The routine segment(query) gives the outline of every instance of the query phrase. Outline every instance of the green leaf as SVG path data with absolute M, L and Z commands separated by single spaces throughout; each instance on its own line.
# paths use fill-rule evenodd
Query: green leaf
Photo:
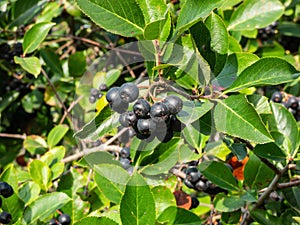
M 179 151 L 178 146 L 180 142 L 180 138 L 173 138 L 173 139 L 166 143 L 161 143 L 155 150 L 152 154 L 146 157 L 141 161 L 140 165 L 143 166 L 140 170 L 143 174 L 151 175 L 155 175 L 167 172 L 175 165 L 179 158 L 179 154 L 178 153 Z
M 51 167 L 53 165 L 61 161 L 65 155 L 66 151 L 64 146 L 58 146 L 56 147 L 55 147 L 46 152 L 40 159 L 41 161 L 45 163 L 49 166 Z
M 154 225 L 156 216 L 155 207 L 155 202 L 152 194 L 150 188 L 144 180 L 140 174 L 134 173 L 130 179 L 127 184 L 126 189 L 121 201 L 120 208 L 121 220 L 123 225 L 132 225 L 137 224 L 135 225 L 141 224 Z
M 249 159 L 244 169 L 244 173 L 245 181 L 244 179 L 245 184 L 252 188 L 260 189 L 265 187 L 269 185 L 272 180 L 274 175 L 274 171 L 272 170 L 261 161 L 256 155 L 252 154 L 249 158 Z
M 218 131 L 227 133 L 227 134 L 258 143 L 263 143 L 272 142 L 273 140 L 271 136 L 267 130 L 260 117 L 252 105 L 248 103 L 246 97 L 243 95 L 234 95 L 223 100 L 218 102 L 217 106 L 215 107 L 214 114 L 215 126 Z M 234 123 L 231 122 L 234 121 Z
M 300 38 L 300 25 L 296 23 L 291 22 L 283 21 L 278 28 L 278 31 L 283 35 L 296 37 Z
M 156 209 L 156 213 L 157 217 L 167 208 L 171 206 L 176 206 L 176 201 L 174 196 L 170 189 L 164 186 L 156 186 L 151 189 L 151 191 L 155 200 Z
M 199 120 L 197 120 L 192 123 L 193 124 L 188 124 L 182 131 L 183 136 L 184 138 L 187 142 L 189 144 L 199 152 L 201 152 L 201 151 L 203 147 L 202 136 L 200 132 L 201 128 L 201 125 Z
M 76 0 L 77 3 L 80 9 L 94 21 L 98 25 L 111 33 L 118 34 L 122 36 L 131 37 L 141 35 L 143 34 L 144 22 L 144 17 L 142 12 L 135 0 L 114 1 L 104 0 Z
M 83 74 L 86 70 L 86 57 L 83 51 L 77 51 L 77 52 L 71 55 L 68 59 L 68 66 L 70 75 L 73 76 L 77 77 L 78 76 L 82 76 Z
M 267 97 L 256 94 L 252 95 L 247 96 L 248 101 L 253 104 L 258 114 L 270 114 L 272 113 L 271 110 L 268 99 Z
M 51 193 L 47 193 L 41 196 L 33 202 L 25 209 L 23 218 L 22 222 L 26 224 L 35 224 L 39 220 L 43 221 L 47 218 L 57 210 L 63 207 L 67 202 L 71 200 L 66 194 L 58 192 L 55 192 Z
M 266 57 L 268 58 L 263 58 L 259 60 L 245 69 L 238 77 L 229 88 L 223 93 L 233 92 L 241 90 L 250 87 L 261 85 L 275 85 L 292 81 L 293 79 L 293 75 L 297 73 L 296 69 L 290 64 L 286 61 L 282 59 L 273 57 Z
M 244 69 L 248 67 L 259 59 L 259 57 L 253 54 L 245 52 L 238 52 L 232 54 L 228 57 L 223 69 L 222 70 L 219 74 L 212 82 L 212 84 L 218 87 L 221 87 L 222 89 L 230 87 L 232 84 L 241 73 Z
M 25 55 L 29 53 L 31 53 L 36 50 L 46 37 L 51 28 L 56 24 L 54 23 L 45 22 L 41 22 L 34 25 L 26 32 L 24 36 L 23 47 L 23 54 Z
M 176 28 L 176 32 L 180 34 L 181 33 L 202 19 L 203 19 L 209 15 L 213 9 L 217 8 L 221 6 L 223 2 L 223 0 L 200 0 L 202 1 L 194 0 L 188 0 L 190 1 L 185 1 L 185 3 L 182 7 L 179 15 Z
M 61 62 L 58 55 L 57 55 L 53 49 L 49 48 L 43 48 L 40 50 L 40 54 L 43 59 L 47 65 L 54 73 L 63 74 L 63 70 L 62 67 Z M 55 3 L 54 1 L 53 3 Z
M 20 94 L 19 92 L 15 91 L 11 91 L 7 93 L 1 98 L 0 103 L 0 114 L 3 111 L 11 104 L 17 99 Z
M 282 190 L 284 197 L 285 200 L 294 208 L 298 210 L 300 210 L 300 187 L 298 186 L 296 187 L 283 188 Z
M 73 224 L 76 225 L 90 225 L 94 224 L 101 225 L 118 225 L 117 223 L 110 219 L 106 217 L 96 217 L 90 216 L 92 217 L 87 217 L 82 219 L 79 221 Z
M 37 183 L 40 187 L 42 190 L 47 191 L 51 184 L 51 180 L 52 176 L 50 168 L 44 163 L 42 161 L 35 159 L 29 165 L 29 173 L 33 181 Z
M 189 211 L 182 208 L 178 208 L 174 206 L 170 206 L 165 210 L 163 212 L 159 217 L 157 220 L 157 222 L 158 222 L 165 225 L 181 225 L 185 224 L 190 225 L 197 225 L 202 224 L 200 218 L 195 214 Z
M 276 0 L 246 0 L 236 9 L 232 15 L 228 26 L 228 30 L 251 30 L 265 27 L 280 18 L 284 12 L 284 7 L 280 1 Z
M 282 161 L 287 159 L 287 156 L 284 151 L 280 148 L 274 143 L 268 143 L 266 144 L 260 144 L 256 145 L 253 151 L 256 155 L 267 159 L 279 161 Z
M 221 193 L 217 195 L 216 196 L 214 200 L 214 206 L 217 211 L 224 212 L 232 212 L 237 210 L 241 208 L 245 205 L 245 201 L 239 196 L 231 195 L 233 196 L 226 196 L 225 194 Z
M 278 104 L 271 102 L 271 106 L 273 119 L 269 122 L 270 126 L 269 130 L 272 132 L 274 131 L 279 133 L 283 135 L 286 142 L 288 142 L 287 144 L 283 142 L 283 150 L 285 150 L 288 155 L 288 157 L 294 157 L 298 149 L 299 145 L 298 137 L 299 135 L 298 127 L 296 122 L 292 114 L 284 107 L 280 104 Z M 290 145 L 291 147 L 288 146 Z
M 37 183 L 30 181 L 28 181 L 20 186 L 19 193 L 18 192 L 19 197 L 25 204 L 26 205 L 30 204 L 32 202 L 36 199 L 37 199 L 39 195 L 41 190 L 39 185 Z
M 36 89 L 31 92 L 27 94 L 22 98 L 21 102 L 24 109 L 27 113 L 33 113 L 34 110 L 40 109 L 41 105 L 43 102 L 43 93 Z
M 225 164 L 215 161 L 207 161 L 200 163 L 199 168 L 199 169 L 205 177 L 211 181 L 218 186 L 227 190 L 239 190 L 237 185 L 237 181 L 230 170 Z
M 254 210 L 250 210 L 250 214 L 252 218 L 260 224 L 269 225 L 275 225 L 282 224 L 281 218 L 276 217 L 270 214 L 265 210 L 260 209 L 256 209 Z
M 116 165 L 121 166 L 120 162 L 116 160 L 115 159 L 113 155 L 107 152 L 101 152 L 99 148 L 99 151 L 91 153 L 85 156 L 77 163 L 79 166 L 86 167 L 88 166 L 93 169 L 94 165 L 103 164 L 112 164 Z
M 20 65 L 24 70 L 31 74 L 32 74 L 37 78 L 41 71 L 41 65 L 39 59 L 36 57 L 35 56 L 31 57 L 22 58 L 15 56 L 14 59 L 15 63 Z
M 196 100 L 194 101 L 184 101 L 183 107 L 181 111 L 177 114 L 177 118 L 183 123 L 187 125 L 192 123 L 204 115 L 209 111 L 212 109 L 213 105 L 214 104 L 208 101 L 202 102 Z
M 118 166 L 109 164 L 101 164 L 99 165 L 95 165 L 94 179 L 100 191 L 111 201 L 118 204 L 120 202 L 123 195 L 126 187 L 126 183 L 127 183 L 130 177 L 127 171 L 126 171 L 122 168 Z
M 58 144 L 65 135 L 68 132 L 69 128 L 68 126 L 64 124 L 60 124 L 51 129 L 51 130 L 48 135 L 47 140 L 47 141 L 49 148 L 52 148 Z
M 98 74 L 97 72 L 93 79 L 93 86 L 94 88 L 98 88 L 100 83 L 105 84 L 109 87 L 111 86 L 117 81 L 121 74 L 121 70 L 119 69 L 112 69 L 106 72 L 104 71 L 99 71 Z
M 47 147 L 48 147 L 46 142 L 42 137 L 35 135 L 30 135 L 29 137 L 28 135 L 24 141 L 24 145 L 25 149 L 29 151 L 30 153 L 34 155 L 35 154 L 41 154 L 45 153 Z

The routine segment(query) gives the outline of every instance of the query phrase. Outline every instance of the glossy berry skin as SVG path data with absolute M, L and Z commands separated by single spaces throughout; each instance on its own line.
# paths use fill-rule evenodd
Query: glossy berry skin
M 4 182 L 0 182 L 0 195 L 1 195 L 5 198 L 7 198 L 14 194 L 14 190 L 13 189 L 8 183 Z
M 137 123 L 137 128 L 139 132 L 143 135 L 145 135 L 149 134 L 153 131 L 154 131 L 156 127 L 154 121 L 153 123 L 152 119 L 139 119 Z
M 294 110 L 297 110 L 298 108 L 298 101 L 296 97 L 293 96 L 289 98 L 287 104 L 288 104 L 288 108 L 290 108 Z
M 131 111 L 127 111 L 127 112 L 122 113 L 119 118 L 119 120 L 120 124 L 124 127 L 134 126 L 136 124 L 137 120 L 137 118 L 135 114 Z
M 175 114 L 176 114 L 181 111 L 183 106 L 183 101 L 177 96 L 173 96 L 174 95 L 170 96 L 167 96 L 163 101 L 167 106 L 169 108 L 169 112 L 174 115 Z
M 171 140 L 173 136 L 173 131 L 169 129 L 170 130 L 162 131 L 164 132 L 159 132 L 159 130 L 156 130 L 155 135 L 159 141 L 163 142 L 164 143 L 165 143 Z
M 190 181 L 186 178 L 184 180 L 184 184 L 189 188 L 194 189 L 195 187 L 195 185 Z
M 153 121 L 157 123 L 161 123 L 168 120 L 170 113 L 168 108 L 167 105 L 162 102 L 155 102 L 151 107 L 150 112 L 150 116 L 153 120 Z
M 197 168 L 198 167 L 190 166 L 192 167 L 188 167 L 186 173 L 186 177 L 190 182 L 194 183 L 198 181 L 200 179 L 201 175 L 201 174 Z
M 58 218 L 59 223 L 62 225 L 69 225 L 71 223 L 71 219 L 69 215 L 67 214 L 61 214 Z
M 5 224 L 7 224 L 11 222 L 12 218 L 11 214 L 7 212 L 4 211 L 0 213 L 0 223 Z
M 54 219 L 51 219 L 48 225 L 58 225 L 57 221 L 55 220 L 57 219 L 52 218 Z
M 198 199 L 195 197 L 191 197 L 192 202 L 190 208 L 189 209 L 197 208 L 198 207 L 200 203 Z
M 273 93 L 271 99 L 272 101 L 277 103 L 281 103 L 283 99 L 283 96 L 281 92 L 276 91 L 276 92 Z
M 135 84 L 131 83 L 124 83 L 119 89 L 119 94 L 121 99 L 125 102 L 129 103 L 134 101 L 138 98 L 139 94 L 139 90 L 137 86 Z
M 169 125 L 171 130 L 175 132 L 181 132 L 185 126 L 179 121 L 175 115 L 171 115 L 170 118 L 170 125 Z
M 108 88 L 106 84 L 100 84 L 98 88 L 100 91 L 106 91 L 107 89 Z
M 116 100 L 119 95 L 118 91 L 119 89 L 119 87 L 113 87 L 111 88 L 110 88 L 108 92 L 106 94 L 106 98 L 107 102 L 111 105 L 111 102 L 112 104 L 114 100 Z
M 91 88 L 90 93 L 90 95 L 94 96 L 98 96 L 100 92 L 99 91 L 99 90 L 95 88 Z
M 89 96 L 89 102 L 91 103 L 95 103 L 96 101 L 96 97 L 94 96 Z
M 207 186 L 205 181 L 204 183 L 204 181 L 200 179 L 201 180 L 197 181 L 196 185 L 195 183 L 195 188 L 199 191 L 203 191 L 207 190 L 208 186 Z
M 130 148 L 129 147 L 125 147 L 121 149 L 120 152 L 120 156 L 123 158 L 128 158 L 130 155 Z
M 120 161 L 120 162 L 122 166 L 124 169 L 128 169 L 130 166 L 130 160 L 127 158 L 122 158 L 121 156 Z
M 138 118 L 147 118 L 149 116 L 150 106 L 149 102 L 143 99 L 140 99 L 136 101 L 133 106 L 133 111 Z

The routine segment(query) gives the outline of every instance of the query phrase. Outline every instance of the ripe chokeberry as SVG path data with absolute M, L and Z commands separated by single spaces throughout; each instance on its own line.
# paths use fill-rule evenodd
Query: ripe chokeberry
M 127 111 L 127 112 L 122 113 L 119 118 L 119 120 L 120 124 L 124 127 L 134 126 L 136 124 L 137 120 L 137 118 L 135 114 L 131 111 Z
M 170 118 L 170 125 L 169 125 L 171 130 L 175 132 L 181 132 L 183 130 L 184 126 L 178 119 L 175 115 L 171 115 Z
M 186 178 L 184 180 L 184 184 L 189 188 L 194 189 L 195 187 L 193 183 Z
M 111 105 L 112 102 L 116 100 L 116 99 L 119 95 L 118 91 L 119 89 L 119 87 L 113 87 L 111 88 L 110 88 L 106 94 L 106 98 L 107 102 Z
M 288 104 L 288 108 L 290 108 L 294 110 L 297 110 L 298 108 L 298 101 L 296 97 L 292 96 L 288 99 L 287 106 Z
M 124 102 L 120 97 L 119 92 L 119 87 L 113 87 L 107 92 L 106 96 L 106 100 L 107 100 L 109 104 L 112 109 L 113 110 L 119 113 L 122 113 L 127 111 L 128 107 L 128 102 Z
M 124 169 L 128 169 L 130 166 L 130 160 L 127 158 L 120 157 L 120 162 L 122 166 Z
M 61 214 L 60 216 L 59 214 L 58 220 L 61 225 L 69 225 L 71 223 L 71 219 L 69 215 L 67 214 Z
M 100 91 L 106 91 L 107 89 L 108 88 L 106 84 L 100 84 L 98 88 Z
M 176 96 L 170 95 L 172 96 L 168 96 L 162 101 L 166 104 L 169 109 L 170 114 L 176 114 L 182 110 L 183 105 L 183 101 L 177 96 Z
M 200 179 L 201 175 L 201 174 L 197 168 L 198 167 L 192 166 L 190 167 L 188 167 L 186 171 L 186 178 L 193 183 L 197 182 Z
M 123 158 L 128 158 L 130 155 L 130 148 L 129 147 L 125 147 L 121 149 L 120 152 L 120 156 Z
M 5 198 L 7 198 L 14 194 L 14 191 L 12 187 L 7 183 L 2 181 L 1 183 L 0 181 L 0 195 L 1 195 Z
M 207 188 L 206 182 L 205 182 L 201 179 L 197 181 L 195 185 L 195 188 L 199 191 L 203 191 L 207 190 L 208 186 Z
M 149 102 L 144 99 L 140 99 L 136 101 L 133 106 L 133 111 L 139 119 L 140 118 L 147 118 L 149 116 L 150 106 Z
M 4 211 L 0 213 L 0 223 L 5 224 L 7 224 L 11 222 L 12 218 L 11 214 L 7 212 Z
M 51 219 L 48 225 L 58 225 L 58 224 L 55 218 Z
M 277 103 L 281 103 L 283 99 L 283 96 L 281 92 L 277 91 L 273 93 L 271 99 L 272 101 Z
M 155 135 L 159 141 L 163 142 L 164 143 L 165 143 L 171 140 L 173 136 L 173 131 L 169 129 L 168 130 L 160 132 L 159 130 L 156 130 Z
M 99 91 L 99 90 L 95 88 L 91 88 L 90 91 L 90 95 L 93 96 L 98 96 L 100 92 Z
M 139 90 L 137 86 L 135 84 L 131 83 L 124 83 L 119 89 L 119 94 L 121 99 L 125 102 L 129 103 L 134 101 L 138 98 L 139 94 Z
M 159 123 L 167 121 L 167 120 L 169 117 L 170 113 L 168 108 L 167 105 L 162 102 L 155 102 L 151 107 L 150 112 L 150 116 L 153 120 L 154 122 Z
M 137 123 L 137 128 L 139 132 L 143 135 L 148 135 L 155 130 L 156 126 L 152 119 L 139 119 Z
M 89 95 L 89 102 L 91 103 L 95 103 L 96 101 L 96 97 L 91 95 L 90 97 Z
M 198 207 L 200 203 L 199 200 L 195 197 L 191 197 L 191 205 L 189 209 L 192 209 Z

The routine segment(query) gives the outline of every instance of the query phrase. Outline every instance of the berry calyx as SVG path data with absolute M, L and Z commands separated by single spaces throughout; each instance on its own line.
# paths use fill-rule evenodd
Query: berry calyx
M 134 101 L 138 98 L 139 94 L 139 90 L 137 86 L 135 84 L 131 83 L 124 83 L 119 89 L 119 94 L 121 99 L 125 102 L 129 103 Z
M 177 96 L 173 96 L 174 95 L 170 96 L 167 96 L 163 101 L 167 106 L 169 108 L 169 112 L 174 115 L 175 114 L 176 114 L 181 111 L 183 106 L 183 101 Z
M 169 117 L 169 115 L 170 113 L 168 108 L 167 105 L 162 102 L 155 102 L 151 107 L 150 112 L 150 116 L 153 120 L 154 122 L 159 123 L 166 121 Z
M 7 212 L 4 211 L 0 213 L 0 223 L 5 224 L 7 224 L 11 222 L 12 218 L 11 214 Z
M 8 183 L 4 182 L 0 182 L 0 195 L 1 195 L 5 198 L 7 198 L 14 194 L 14 190 L 13 189 Z
M 133 111 L 138 118 L 146 118 L 150 115 L 148 115 L 150 110 L 150 106 L 149 102 L 143 99 L 140 99 L 136 101 L 133 106 Z
M 61 214 L 60 216 L 59 214 L 58 220 L 61 225 L 69 225 L 71 223 L 71 219 L 69 215 L 67 214 Z

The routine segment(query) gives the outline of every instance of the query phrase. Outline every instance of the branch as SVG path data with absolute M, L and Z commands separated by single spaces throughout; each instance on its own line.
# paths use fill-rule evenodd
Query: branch
M 294 180 L 296 181 L 292 181 L 285 183 L 281 183 L 277 185 L 277 188 L 280 189 L 292 187 L 296 186 L 300 186 L 300 180 Z
M 24 139 L 22 140 L 26 139 L 27 135 L 26 137 L 26 134 L 14 134 L 4 133 L 0 133 L 0 137 L 12 138 L 19 139 Z
M 67 112 L 65 111 L 63 116 L 60 121 L 59 124 L 62 124 L 67 115 L 68 111 L 70 113 L 72 109 L 76 106 L 83 97 L 84 96 L 82 96 L 78 97 L 75 101 L 72 102 L 67 110 Z

